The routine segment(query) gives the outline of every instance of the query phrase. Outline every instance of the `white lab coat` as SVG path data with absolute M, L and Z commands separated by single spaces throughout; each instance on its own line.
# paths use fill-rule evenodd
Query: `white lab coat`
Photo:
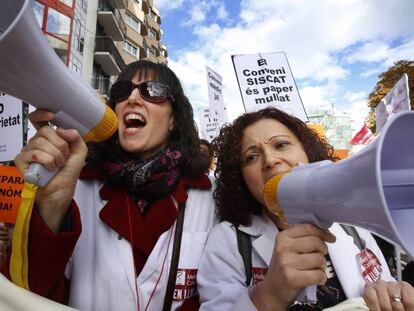
M 77 186 L 75 200 L 80 210 L 82 225 L 82 231 L 66 269 L 66 273 L 71 282 L 69 305 L 83 311 L 94 310 L 99 311 L 112 310 L 137 310 L 137 300 L 135 286 L 133 257 L 130 243 L 124 239 L 119 239 L 117 233 L 100 220 L 99 213 L 106 202 L 101 199 L 99 193 L 101 183 L 94 181 L 80 181 Z M 209 232 L 216 222 L 213 199 L 211 191 L 192 189 L 188 191 L 188 199 L 186 205 L 180 257 L 178 269 L 198 269 L 200 258 Z M 138 295 L 140 310 L 162 310 L 170 266 L 173 245 L 175 224 L 171 229 L 161 235 L 137 279 Z M 181 305 L 182 301 L 173 300 L 172 311 Z M 167 260 L 163 264 L 168 248 Z M 153 296 L 148 306 L 149 299 L 153 292 Z
M 254 286 L 245 287 L 246 276 L 243 261 L 238 249 L 236 233 L 234 227 L 229 222 L 223 222 L 215 226 L 211 232 L 204 252 L 197 277 L 201 306 L 201 310 L 218 310 L 222 311 L 229 310 L 257 310 L 249 298 L 254 289 Z M 336 243 L 328 243 L 329 254 L 336 273 L 347 298 L 362 296 L 365 282 L 361 275 L 360 266 L 355 255 L 360 252 L 353 240 L 338 224 L 334 224 L 329 230 L 337 237 Z M 240 230 L 252 236 L 252 267 L 263 268 L 268 268 L 271 260 L 275 238 L 278 232 L 277 228 L 274 224 L 266 215 L 259 216 L 253 215 L 252 220 L 252 225 L 248 227 L 239 226 Z M 366 247 L 373 251 L 381 262 L 383 271 L 381 278 L 387 281 L 393 280 L 384 258 L 373 237 L 368 231 L 357 228 L 359 235 L 365 242 Z

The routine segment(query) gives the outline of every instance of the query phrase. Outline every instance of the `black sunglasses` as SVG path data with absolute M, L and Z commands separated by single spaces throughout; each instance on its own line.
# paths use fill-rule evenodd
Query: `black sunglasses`
M 154 103 L 160 103 L 165 101 L 169 99 L 173 101 L 174 99 L 172 95 L 168 86 L 160 82 L 154 81 L 147 81 L 136 84 L 130 81 L 119 81 L 114 83 L 110 91 L 110 101 L 115 104 L 128 99 L 134 89 L 137 88 L 142 99 L 149 102 Z

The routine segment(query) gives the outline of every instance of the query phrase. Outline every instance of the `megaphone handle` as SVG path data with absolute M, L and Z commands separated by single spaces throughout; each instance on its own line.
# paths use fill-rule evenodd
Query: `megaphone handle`
M 32 163 L 29 168 L 27 172 L 24 174 L 25 180 L 36 185 L 40 187 L 42 187 L 46 186 L 49 181 L 54 177 L 58 171 L 59 170 L 51 171 L 39 163 Z
M 315 285 L 311 285 L 301 290 L 297 296 L 296 297 L 296 301 L 303 303 L 308 303 L 306 302 L 312 303 L 317 302 L 317 298 L 316 294 L 317 286 Z

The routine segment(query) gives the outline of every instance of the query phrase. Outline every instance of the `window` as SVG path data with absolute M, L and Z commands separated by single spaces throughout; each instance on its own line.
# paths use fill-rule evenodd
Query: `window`
M 124 50 L 128 52 L 130 54 L 138 58 L 138 51 L 137 47 L 136 47 L 129 42 L 128 41 L 124 41 Z
M 103 72 L 101 68 L 96 65 L 94 62 L 93 67 L 93 72 L 92 85 L 95 89 L 99 90 L 102 95 L 104 95 L 108 96 L 111 85 L 110 81 L 110 77 Z
M 44 12 L 44 5 L 33 0 L 31 2 L 32 8 L 33 8 L 36 19 L 39 24 L 40 27 L 42 27 Z
M 156 13 L 154 11 L 150 10 L 149 15 L 153 20 L 157 21 L 158 17 Z
M 85 21 L 82 19 L 76 19 L 75 22 L 75 28 L 73 34 L 72 45 L 76 50 L 82 54 L 83 52 L 85 37 Z
M 69 67 L 70 68 L 80 75 L 81 75 L 82 68 L 82 64 L 80 60 L 72 54 L 71 53 L 71 58 L 70 62 Z
M 74 12 L 73 6 L 75 2 L 72 0 L 65 0 L 53 1 L 57 2 L 53 9 L 51 6 L 51 1 L 40 1 L 30 0 L 37 21 L 40 25 L 42 30 L 52 47 L 65 64 L 69 65 L 69 47 L 71 35 L 72 18 L 70 17 Z
M 66 41 L 60 40 L 55 37 L 48 34 L 46 34 L 46 36 L 51 46 L 54 50 L 56 53 L 65 64 L 67 64 L 68 56 L 68 44 Z
M 148 28 L 149 32 L 148 33 L 148 37 L 151 38 L 156 39 L 157 37 L 157 32 L 151 28 Z
M 156 57 L 156 52 L 155 48 L 147 47 L 147 55 L 149 56 Z
M 49 7 L 48 12 L 47 23 L 46 30 L 47 32 L 55 35 L 61 39 L 67 41 L 69 40 L 70 28 L 71 18 Z
M 139 33 L 140 33 L 140 22 L 133 18 L 131 15 L 127 14 L 126 15 L 125 22 L 132 28 Z
M 73 6 L 73 0 L 58 0 L 63 3 L 69 7 L 72 8 Z
M 82 9 L 85 14 L 87 13 L 87 7 L 88 3 L 87 0 L 78 0 L 76 3 L 76 4 L 81 6 Z

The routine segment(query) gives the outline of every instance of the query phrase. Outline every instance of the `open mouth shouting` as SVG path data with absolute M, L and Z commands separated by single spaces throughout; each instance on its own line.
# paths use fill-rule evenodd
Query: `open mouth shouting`
M 145 127 L 147 123 L 146 119 L 140 114 L 136 113 L 127 113 L 124 118 L 125 129 L 127 133 L 134 133 L 138 131 L 141 128 Z

